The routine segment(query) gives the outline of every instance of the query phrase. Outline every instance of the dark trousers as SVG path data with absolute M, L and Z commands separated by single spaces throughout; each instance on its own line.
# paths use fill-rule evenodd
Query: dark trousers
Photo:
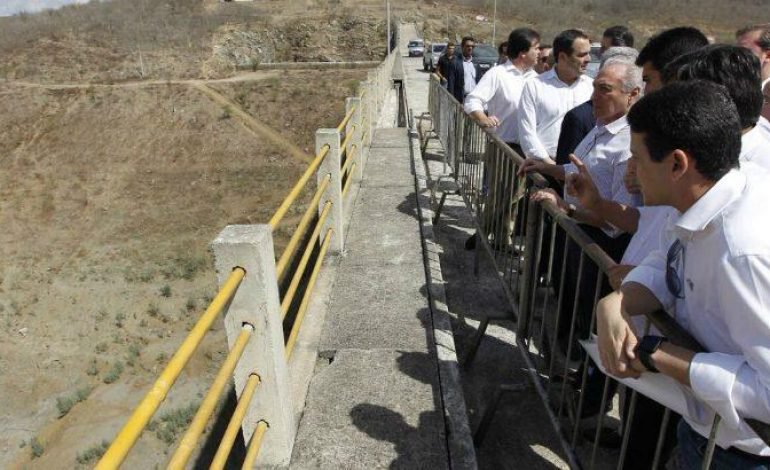
M 657 442 L 664 413 L 665 407 L 637 392 L 636 407 L 632 419 L 628 420 L 631 398 L 631 390 L 626 388 L 626 396 L 623 415 L 624 426 L 630 426 L 630 433 L 627 450 L 624 460 L 624 469 L 633 470 L 648 470 L 652 468 Z M 677 443 L 677 426 L 681 417 L 676 412 L 671 412 L 666 428 L 662 451 L 657 468 L 664 468 Z

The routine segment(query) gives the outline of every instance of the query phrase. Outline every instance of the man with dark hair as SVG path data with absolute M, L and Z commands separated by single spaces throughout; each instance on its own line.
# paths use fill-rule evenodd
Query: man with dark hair
M 461 55 L 454 57 L 449 64 L 447 77 L 447 89 L 461 104 L 464 100 L 465 96 L 473 90 L 476 85 L 476 79 L 482 75 L 473 61 L 473 51 L 475 47 L 475 41 L 471 36 L 467 36 L 462 39 L 461 46 Z
M 642 67 L 645 84 L 645 93 L 649 93 L 658 89 L 663 85 L 662 74 L 666 65 L 681 55 L 708 45 L 708 41 L 705 35 L 697 29 L 692 27 L 677 27 L 662 32 L 652 37 L 640 52 L 636 64 Z
M 439 76 L 441 80 L 442 84 L 446 84 L 447 77 L 448 73 L 448 68 L 450 61 L 454 59 L 455 53 L 455 46 L 454 42 L 449 41 L 447 45 L 445 52 L 440 57 L 437 64 L 436 72 Z
M 634 47 L 634 37 L 628 28 L 624 26 L 613 26 L 606 29 L 602 35 L 601 44 L 601 51 L 602 53 L 611 47 Z
M 756 216 L 763 213 L 770 196 L 767 172 L 754 166 L 750 171 L 737 171 L 741 144 L 741 123 L 734 101 L 723 86 L 703 80 L 674 82 L 640 100 L 629 112 L 632 151 L 646 205 L 672 206 L 681 214 L 670 229 L 674 240 L 668 249 L 653 252 L 622 281 L 620 309 L 597 308 L 598 345 L 603 365 L 616 377 L 637 377 L 645 373 L 664 373 L 687 388 L 688 411 L 678 428 L 678 449 L 673 458 L 674 469 L 700 469 L 714 415 L 721 416 L 712 468 L 770 468 L 770 448 L 748 427 L 747 418 L 770 423 L 770 317 L 766 314 L 770 298 L 770 219 Z M 638 337 L 628 318 L 651 313 L 663 307 L 709 351 L 701 354 L 673 344 L 658 336 Z
M 736 39 L 737 45 L 749 49 L 760 61 L 762 84 L 761 84 L 763 95 L 765 99 L 762 115 L 765 119 L 770 119 L 770 23 L 750 26 L 743 28 L 736 32 Z M 770 132 L 770 125 L 766 125 L 766 129 Z M 768 123 L 760 123 L 761 127 Z
M 541 44 L 539 48 L 537 63 L 534 67 L 535 72 L 539 74 L 546 72 L 552 68 L 552 47 L 549 45 L 545 45 Z
M 507 61 L 509 57 L 507 51 L 508 47 L 508 43 L 509 42 L 505 41 L 499 44 L 498 49 L 498 60 L 497 65 L 503 64 Z
M 711 45 L 679 57 L 667 66 L 664 75 L 683 81 L 697 79 L 707 80 L 725 86 L 737 107 L 742 131 L 742 142 L 740 158 L 741 163 L 751 161 L 770 170 L 770 142 L 757 125 L 764 100 L 760 88 L 760 62 L 751 51 L 744 47 L 725 45 Z
M 507 43 L 509 58 L 504 64 L 493 67 L 483 76 L 479 83 L 465 99 L 464 110 L 483 127 L 489 128 L 517 152 L 521 153 L 517 122 L 517 109 L 525 82 L 537 74 L 531 69 L 535 64 L 538 56 L 540 36 L 538 32 L 528 28 L 517 28 L 510 33 Z M 496 202 L 485 204 L 488 209 L 495 208 L 497 214 L 485 216 L 485 220 L 493 220 L 500 221 L 504 239 L 495 241 L 496 245 L 502 247 L 510 245 L 511 213 L 510 208 L 513 194 L 502 191 L 503 187 L 512 188 L 513 165 L 507 165 L 509 175 L 495 169 L 495 161 L 490 161 L 485 171 L 488 178 L 497 178 L 487 182 L 488 196 Z M 475 247 L 475 236 L 465 245 L 469 248 Z
M 554 163 L 561 125 L 564 115 L 571 109 L 589 99 L 593 90 L 592 79 L 584 74 L 590 59 L 590 43 L 588 38 L 582 31 L 572 29 L 561 32 L 553 41 L 553 52 L 556 62 L 553 69 L 534 78 L 525 84 L 519 108 L 519 132 L 521 146 L 526 157 Z

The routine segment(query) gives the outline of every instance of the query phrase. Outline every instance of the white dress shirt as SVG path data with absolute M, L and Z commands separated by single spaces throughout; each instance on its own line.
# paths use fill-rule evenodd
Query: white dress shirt
M 628 192 L 623 181 L 628 160 L 631 156 L 630 147 L 630 128 L 625 115 L 606 125 L 599 122 L 576 147 L 574 154 L 583 161 L 600 194 L 603 199 L 635 207 L 641 204 L 641 197 Z M 573 163 L 563 165 L 565 177 L 578 172 L 577 168 Z M 579 200 L 567 194 L 565 189 L 564 198 L 567 203 L 579 205 Z M 612 237 L 618 236 L 621 232 L 616 229 L 602 229 L 606 234 Z
M 467 59 L 463 55 L 463 60 L 464 86 L 464 93 L 467 95 L 475 88 L 476 84 L 476 68 L 472 61 L 472 57 Z
M 672 237 L 668 228 L 679 216 L 679 212 L 671 206 L 640 206 L 636 208 L 639 212 L 639 219 L 637 229 L 627 247 L 620 264 L 635 266 L 640 265 L 649 254 L 657 250 L 666 252 L 673 241 Z
M 541 160 L 555 157 L 562 121 L 565 114 L 574 107 L 589 100 L 593 91 L 592 79 L 583 73 L 570 86 L 560 80 L 554 68 L 526 82 L 519 105 L 519 131 L 520 143 L 524 152 L 527 157 Z
M 770 455 L 770 449 L 748 426 L 742 418 L 747 417 L 770 423 L 770 236 L 770 217 L 765 216 L 770 194 L 770 173 L 748 162 L 742 170 L 733 170 L 723 177 L 691 207 L 677 219 L 672 229 L 674 236 L 680 240 L 684 249 L 675 266 L 683 288 L 683 299 L 674 297 L 667 289 L 665 280 L 667 250 L 655 251 L 625 278 L 624 283 L 637 282 L 647 287 L 669 310 L 680 325 L 694 336 L 709 352 L 695 354 L 689 369 L 691 388 L 684 391 L 690 398 L 690 414 L 684 418 L 701 436 L 708 437 L 715 411 L 723 419 L 717 434 L 717 444 L 724 448 L 732 446 L 755 455 Z
M 467 114 L 477 111 L 484 111 L 485 105 L 489 116 L 495 116 L 501 124 L 492 130 L 505 142 L 519 143 L 517 118 L 516 113 L 525 81 L 538 75 L 533 69 L 522 71 L 509 60 L 503 64 L 495 66 L 485 73 L 475 88 L 466 98 L 464 104 L 464 109 Z
M 761 129 L 759 125 L 755 125 L 751 130 L 742 135 L 742 142 L 740 156 L 739 160 L 742 165 L 745 162 L 752 162 L 770 171 L 770 140 L 765 132 Z
M 767 140 L 770 141 L 770 121 L 763 117 L 761 115 L 756 126 Z

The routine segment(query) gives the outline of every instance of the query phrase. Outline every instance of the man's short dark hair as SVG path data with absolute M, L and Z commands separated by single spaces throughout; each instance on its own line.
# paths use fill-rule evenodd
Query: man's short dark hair
M 685 80 L 702 79 L 722 85 L 726 88 L 736 105 L 739 115 L 742 129 L 754 126 L 759 118 L 763 104 L 763 98 L 761 88 L 761 74 L 759 61 L 751 51 L 745 48 L 732 45 L 711 45 L 681 56 L 666 66 L 664 75 L 667 82 L 672 79 Z
M 588 36 L 582 31 L 575 29 L 571 29 L 560 32 L 554 39 L 553 44 L 553 54 L 557 63 L 559 55 L 563 52 L 570 56 L 573 52 L 573 47 L 575 39 L 588 39 Z
M 757 24 L 742 28 L 736 32 L 736 39 L 747 34 L 755 32 L 760 32 L 760 35 L 758 39 L 757 44 L 763 51 L 770 51 L 770 23 L 763 24 Z
M 509 58 L 514 59 L 522 52 L 526 52 L 531 48 L 532 44 L 539 41 L 540 37 L 539 33 L 532 29 L 528 28 L 516 28 L 510 34 L 507 43 L 507 54 Z
M 622 46 L 629 47 L 634 47 L 634 36 L 627 27 L 619 25 L 607 28 L 603 34 L 603 36 L 611 39 L 610 47 L 620 47 Z
M 690 27 L 677 27 L 662 32 L 652 37 L 640 52 L 636 62 L 637 66 L 642 66 L 649 61 L 653 68 L 659 72 L 663 72 L 665 66 L 677 57 L 681 55 L 698 49 L 704 46 L 708 45 L 708 40 L 704 34 L 696 28 Z
M 652 161 L 661 162 L 667 154 L 677 149 L 685 151 L 694 158 L 697 171 L 708 180 L 717 181 L 731 169 L 737 168 L 741 146 L 741 130 L 737 108 L 724 86 L 704 80 L 675 82 L 645 96 L 631 108 L 627 118 L 632 132 L 644 134 L 644 140 Z
M 461 43 L 461 47 L 465 45 L 468 42 L 475 42 L 475 40 L 473 37 L 469 36 L 465 36 L 464 38 L 463 36 Z
M 455 43 L 453 41 L 449 41 L 447 44 L 447 48 L 450 47 L 455 47 Z

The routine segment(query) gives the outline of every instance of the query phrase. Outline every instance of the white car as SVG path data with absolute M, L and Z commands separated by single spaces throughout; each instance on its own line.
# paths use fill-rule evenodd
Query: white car
M 409 57 L 418 57 L 423 56 L 424 52 L 424 43 L 422 39 L 414 39 L 409 41 L 408 46 L 408 53 Z
M 423 66 L 425 71 L 431 72 L 435 70 L 438 64 L 439 59 L 444 52 L 445 52 L 447 47 L 447 43 L 434 43 L 427 46 L 425 54 L 423 56 Z

